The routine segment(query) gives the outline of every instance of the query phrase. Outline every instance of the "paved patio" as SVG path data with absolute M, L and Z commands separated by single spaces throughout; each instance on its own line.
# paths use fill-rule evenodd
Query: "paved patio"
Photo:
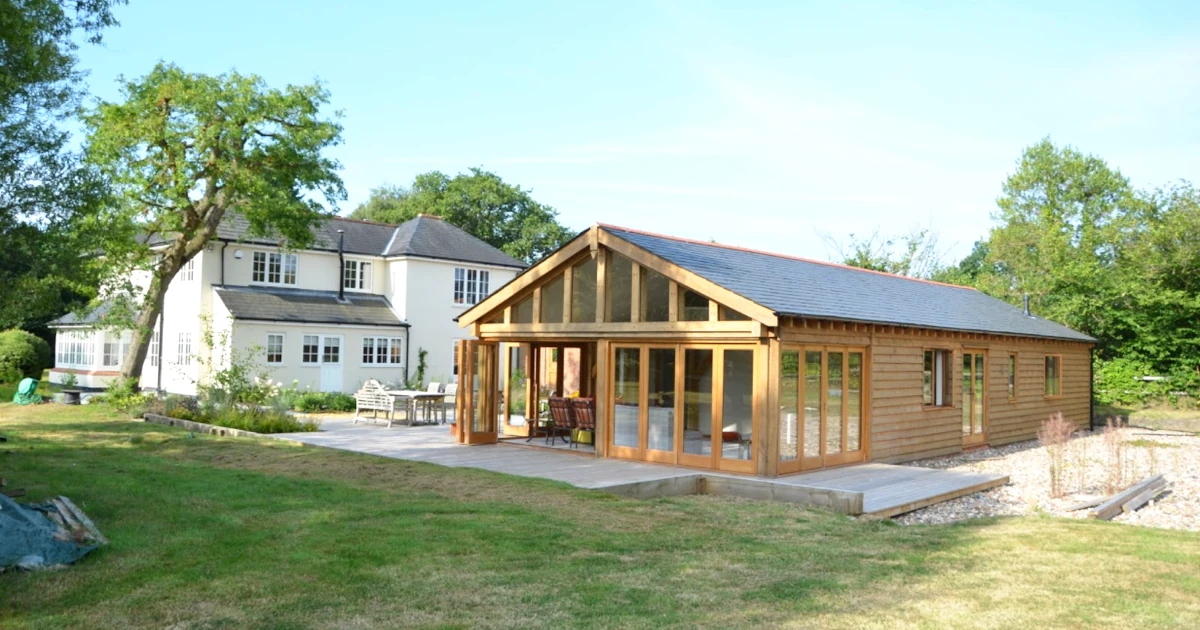
M 426 462 L 451 467 L 468 467 L 521 476 L 551 479 L 576 486 L 643 498 L 703 493 L 821 505 L 850 514 L 889 517 L 935 503 L 1008 483 L 1006 476 L 870 463 L 772 479 L 726 474 L 672 466 L 603 458 L 564 449 L 539 448 L 537 438 L 527 446 L 523 440 L 492 445 L 464 446 L 455 443 L 447 426 L 387 426 L 341 419 L 324 420 L 321 431 L 272 436 L 306 444 L 398 459 Z

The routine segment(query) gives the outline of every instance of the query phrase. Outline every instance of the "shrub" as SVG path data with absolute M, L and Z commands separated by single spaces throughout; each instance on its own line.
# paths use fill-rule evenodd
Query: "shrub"
M 190 417 L 172 416 L 182 419 L 193 420 L 224 427 L 260 433 L 285 433 L 318 431 L 320 422 L 311 419 L 294 417 L 287 412 L 278 408 L 227 404 L 228 405 L 206 406 L 202 407 L 199 412 Z M 177 413 L 186 413 L 186 411 L 177 411 Z
M 134 379 L 119 378 L 110 382 L 103 400 L 107 404 L 115 409 L 129 414 L 133 417 L 139 417 L 144 414 L 146 406 L 151 402 L 152 397 L 141 393 L 138 381 Z
M 347 394 L 334 392 L 302 392 L 295 397 L 292 408 L 298 411 L 306 412 L 329 411 L 341 412 L 352 411 L 357 407 L 353 396 Z
M 40 379 L 43 370 L 53 366 L 53 356 L 49 344 L 44 340 L 24 330 L 12 329 L 0 333 L 0 380 L 13 380 L 14 373 L 18 375 L 15 380 L 27 377 Z

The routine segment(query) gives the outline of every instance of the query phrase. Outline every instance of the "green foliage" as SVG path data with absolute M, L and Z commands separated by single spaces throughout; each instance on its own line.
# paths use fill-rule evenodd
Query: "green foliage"
M 78 380 L 77 376 L 73 373 L 66 373 L 60 381 L 60 385 L 65 389 L 71 389 L 75 388 L 78 384 Z
M 86 114 L 88 160 L 112 185 L 113 199 L 87 225 L 104 231 L 104 292 L 119 304 L 114 313 L 128 313 L 124 328 L 133 329 L 132 349 L 121 368 L 124 375 L 139 375 L 165 290 L 182 265 L 204 249 L 227 212 L 237 212 L 248 222 L 250 237 L 278 238 L 297 248 L 312 241 L 312 230 L 330 216 L 321 201 L 333 206 L 345 196 L 337 161 L 324 155 L 325 150 L 340 143 L 341 125 L 321 115 L 321 108 L 329 103 L 329 93 L 319 84 L 269 89 L 261 78 L 236 72 L 215 76 L 185 72 L 174 65 L 160 63 L 144 78 L 121 82 L 122 103 L 102 102 Z M 144 293 L 130 281 L 135 270 L 150 270 L 151 281 Z
M 299 411 L 308 412 L 331 411 L 338 412 L 353 411 L 356 407 L 355 399 L 352 395 L 336 392 L 302 392 L 294 401 L 293 408 Z
M 942 270 L 941 255 L 938 251 L 937 234 L 930 229 L 916 229 L 906 234 L 895 236 L 883 236 L 877 230 L 864 239 L 850 233 L 848 243 L 842 243 L 827 235 L 824 239 L 833 256 L 846 265 L 905 276 L 921 278 L 930 278 Z
M 202 404 L 197 412 L 191 413 L 184 412 L 191 418 L 182 418 L 219 426 L 265 434 L 318 431 L 320 421 L 292 416 L 287 410 L 273 405 L 266 406 L 227 404 L 222 404 Z
M 997 202 L 996 227 L 957 266 L 935 275 L 938 280 L 968 284 L 1017 306 L 1028 293 L 1034 314 L 1069 326 L 1098 338 L 1096 384 L 1098 398 L 1112 402 L 1142 402 L 1167 396 L 1169 391 L 1187 391 L 1197 396 L 1196 370 L 1200 363 L 1200 216 L 1200 193 L 1187 183 L 1156 191 L 1137 191 L 1121 173 L 1097 157 L 1055 145 L 1047 138 L 1025 150 L 1015 172 L 1006 180 Z M 1133 381 L 1134 376 L 1168 376 L 1170 381 Z
M 86 266 L 78 263 L 79 252 L 87 249 L 89 243 L 74 232 L 83 217 L 93 213 L 104 192 L 104 183 L 69 150 L 70 138 L 62 123 L 70 118 L 83 97 L 82 73 L 76 69 L 77 40 L 100 41 L 101 30 L 116 23 L 109 8 L 116 3 L 109 0 L 12 0 L 0 2 L 0 288 L 0 328 L 19 327 L 45 334 L 48 321 L 86 302 L 95 292 Z
M 26 331 L 13 329 L 0 332 L 0 380 L 13 380 L 13 374 L 18 375 L 15 380 L 26 377 L 40 379 L 43 370 L 53 366 L 53 355 L 49 345 L 46 341 Z
M 113 408 L 134 417 L 140 417 L 144 412 L 146 405 L 154 398 L 150 395 L 141 393 L 139 384 L 136 379 L 118 378 L 111 381 L 103 398 L 103 402 Z
M 405 385 L 405 389 L 416 390 L 423 390 L 425 386 L 425 375 L 427 368 L 427 361 L 428 351 L 423 348 L 419 347 L 417 352 L 418 362 L 416 370 L 414 374 Z
M 423 214 L 441 217 L 484 241 L 516 258 L 529 262 L 537 261 L 575 236 L 557 221 L 557 211 L 534 200 L 528 190 L 506 183 L 496 174 L 472 167 L 469 172 L 450 177 L 438 171 L 418 175 L 409 189 L 386 185 L 372 190 L 370 199 L 355 209 L 351 216 L 355 218 L 394 224 L 402 223 Z

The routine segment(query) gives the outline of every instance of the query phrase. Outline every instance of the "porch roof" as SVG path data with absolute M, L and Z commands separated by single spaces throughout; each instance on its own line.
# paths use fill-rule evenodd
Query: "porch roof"
M 399 320 L 386 297 L 378 295 L 346 292 L 343 301 L 339 301 L 337 291 L 317 291 L 268 287 L 223 286 L 213 288 L 235 320 L 321 324 L 408 327 L 408 324 Z

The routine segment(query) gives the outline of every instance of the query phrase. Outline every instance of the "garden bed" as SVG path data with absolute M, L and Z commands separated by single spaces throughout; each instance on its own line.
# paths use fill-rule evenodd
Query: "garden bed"
M 1009 474 L 1011 482 L 1006 486 L 942 503 L 897 517 L 901 524 L 922 524 L 943 523 L 981 517 L 1043 513 L 1070 518 L 1087 518 L 1088 510 L 1067 511 L 1069 507 L 1085 499 L 1107 495 L 1106 480 L 1111 472 L 1111 458 L 1102 431 L 1089 431 L 1072 440 L 1068 447 L 1063 478 L 1066 494 L 1057 498 L 1051 497 L 1048 449 L 1034 440 L 908 463 L 920 467 Z M 1116 516 L 1115 521 L 1152 527 L 1200 531 L 1200 436 L 1184 432 L 1126 428 L 1119 431 L 1126 456 L 1121 487 L 1126 487 L 1152 474 L 1163 474 L 1170 486 L 1167 493 L 1138 510 Z

